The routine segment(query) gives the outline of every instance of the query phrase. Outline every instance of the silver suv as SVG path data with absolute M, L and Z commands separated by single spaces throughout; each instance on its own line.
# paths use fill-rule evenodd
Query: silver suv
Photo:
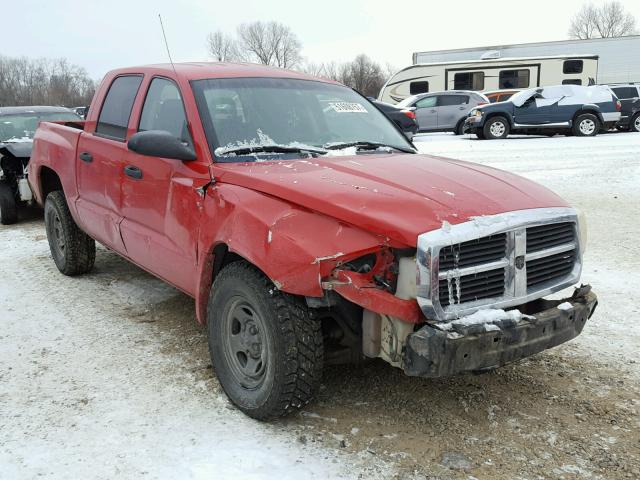
M 479 105 L 488 104 L 489 100 L 484 95 L 473 91 L 458 90 L 454 91 L 436 92 L 417 95 L 406 98 L 395 106 L 399 107 L 415 109 L 416 119 L 418 126 L 418 132 L 452 131 L 457 135 L 462 134 L 464 120 L 471 109 Z

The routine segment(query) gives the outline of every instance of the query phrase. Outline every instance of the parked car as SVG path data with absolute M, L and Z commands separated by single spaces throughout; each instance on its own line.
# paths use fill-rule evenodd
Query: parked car
M 478 107 L 470 111 L 464 123 L 464 133 L 475 133 L 479 139 L 492 139 L 505 138 L 510 134 L 553 135 L 557 133 L 573 134 L 579 136 L 595 136 L 602 129 L 608 129 L 614 126 L 620 119 L 621 104 L 609 88 L 598 86 L 585 87 L 572 85 L 562 85 L 540 88 L 535 88 L 524 90 L 514 95 L 507 101 Z
M 370 98 L 369 100 L 380 110 L 404 132 L 407 137 L 411 140 L 417 131 L 418 127 L 415 111 L 409 108 L 400 108 L 394 105 L 392 105 Z
M 533 181 L 481 165 L 417 154 L 411 143 L 378 109 L 351 88 L 296 72 L 252 64 L 161 64 L 108 72 L 98 89 L 85 124 L 41 123 L 36 132 L 28 179 L 37 202 L 44 206 L 46 231 L 54 264 L 65 275 L 80 275 L 93 269 L 97 241 L 195 298 L 197 319 L 207 328 L 212 365 L 228 397 L 245 413 L 260 420 L 283 415 L 305 406 L 319 386 L 323 365 L 379 357 L 412 376 L 436 377 L 470 371 L 486 371 L 568 341 L 579 334 L 598 302 L 589 286 L 582 286 L 567 298 L 542 298 L 579 282 L 586 237 L 583 218 L 561 198 Z
M 460 90 L 439 92 L 416 95 L 399 102 L 396 106 L 402 108 L 415 108 L 416 119 L 418 124 L 418 132 L 429 132 L 452 131 L 456 134 L 462 134 L 464 121 L 470 109 L 480 105 L 488 104 L 489 100 L 482 94 L 477 92 Z
M 508 100 L 515 94 L 523 90 L 521 89 L 506 89 L 504 90 L 486 91 L 482 93 L 486 96 L 490 103 L 495 103 L 504 101 Z
M 70 110 L 62 107 L 36 106 L 27 106 L 23 107 L 0 107 L 0 222 L 5 225 L 15 223 L 18 218 L 18 204 L 32 201 L 32 196 L 27 181 L 27 164 L 31 155 L 32 139 L 39 121 L 76 121 L 83 120 Z
M 627 85 L 612 85 L 609 87 L 616 95 L 620 101 L 622 106 L 621 111 L 621 117 L 616 126 L 617 129 L 626 131 L 627 130 L 634 132 L 640 132 L 640 85 L 629 84 Z
M 73 108 L 73 111 L 78 115 L 83 118 L 85 118 L 88 108 L 89 107 L 83 106 L 79 107 L 77 107 Z

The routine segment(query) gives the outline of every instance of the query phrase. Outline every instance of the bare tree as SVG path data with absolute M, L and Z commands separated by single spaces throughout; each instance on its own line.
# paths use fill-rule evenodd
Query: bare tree
M 599 7 L 597 7 L 590 3 L 583 6 L 572 19 L 568 33 L 570 37 L 576 39 L 605 38 L 632 35 L 636 33 L 636 20 L 633 15 L 625 11 L 623 5 L 618 1 L 610 1 Z
M 366 54 L 359 54 L 352 62 L 348 64 L 345 72 L 347 77 L 343 79 L 343 83 L 347 84 L 365 96 L 377 96 L 385 81 L 385 76 L 380 65 L 372 60 Z
M 242 24 L 237 28 L 239 53 L 244 60 L 286 68 L 293 68 L 301 62 L 301 42 L 288 26 L 275 21 L 267 22 L 258 21 Z
M 212 57 L 219 62 L 223 62 L 236 61 L 238 58 L 238 48 L 236 40 L 229 35 L 219 30 L 210 33 L 207 38 L 207 48 L 210 55 Z
M 85 70 L 79 66 L 70 64 L 66 59 L 41 59 L 13 58 L 0 56 L 0 106 L 48 105 L 71 106 L 83 106 L 89 104 L 95 92 L 96 84 L 87 74 Z

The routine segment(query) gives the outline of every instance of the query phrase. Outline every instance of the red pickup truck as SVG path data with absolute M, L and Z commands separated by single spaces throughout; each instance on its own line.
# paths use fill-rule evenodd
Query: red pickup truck
M 323 364 L 380 357 L 410 375 L 434 377 L 469 371 L 486 371 L 565 342 L 579 334 L 598 303 L 589 286 L 581 286 L 566 298 L 551 300 L 542 298 L 579 282 L 586 231 L 578 213 L 554 193 L 526 179 L 477 164 L 418 154 L 410 141 L 370 101 L 345 86 L 299 73 L 261 66 L 205 63 L 148 66 L 111 71 L 101 83 L 83 125 L 42 123 L 36 133 L 28 177 L 35 199 L 44 206 L 46 230 L 54 262 L 64 275 L 90 272 L 95 260 L 95 240 L 195 298 L 197 321 L 206 324 L 213 367 L 228 397 L 246 414 L 262 419 L 283 415 L 308 403 L 319 384 Z

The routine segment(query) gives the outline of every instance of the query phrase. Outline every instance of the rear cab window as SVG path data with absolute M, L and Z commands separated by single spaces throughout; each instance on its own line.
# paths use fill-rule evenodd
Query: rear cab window
M 142 75 L 133 74 L 119 76 L 114 79 L 110 86 L 102 106 L 97 123 L 95 133 L 100 136 L 120 141 L 124 141 L 126 137 L 127 129 L 133 105 L 135 99 L 143 77 Z

